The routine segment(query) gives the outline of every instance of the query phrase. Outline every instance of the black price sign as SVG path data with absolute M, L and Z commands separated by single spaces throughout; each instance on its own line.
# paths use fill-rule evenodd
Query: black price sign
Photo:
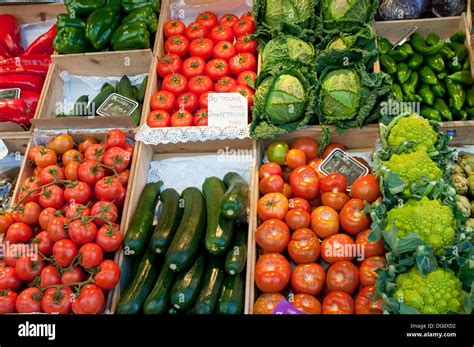
M 10 89 L 4 89 L 0 90 L 0 100 L 8 100 L 15 99 L 20 97 L 20 89 L 18 88 L 12 88 Z
M 368 169 L 356 160 L 352 158 L 349 154 L 345 152 L 340 149 L 336 148 L 329 155 L 319 166 L 319 170 L 325 174 L 328 175 L 332 173 L 339 173 L 345 176 L 347 183 L 349 189 L 356 179 L 367 174 L 368 173 Z
M 134 110 L 139 106 L 138 102 L 128 98 L 116 93 L 112 93 L 102 104 L 97 110 L 96 113 L 102 116 L 128 116 L 132 114 Z

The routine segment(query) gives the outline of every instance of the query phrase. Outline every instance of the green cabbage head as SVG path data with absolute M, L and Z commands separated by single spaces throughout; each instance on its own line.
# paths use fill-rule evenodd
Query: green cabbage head
M 294 36 L 288 35 L 281 35 L 269 41 L 266 45 L 262 53 L 263 70 L 269 70 L 279 64 L 285 64 L 291 61 L 306 64 L 312 64 L 315 58 L 315 52 L 312 45 Z
M 295 76 L 288 74 L 284 74 L 276 76 L 271 76 L 265 79 L 259 86 L 254 97 L 254 101 L 255 105 L 268 121 L 276 125 L 282 125 L 296 121 L 304 117 L 307 95 L 303 83 Z
M 364 22 L 368 22 L 373 12 L 373 0 L 322 0 L 321 4 L 322 8 L 322 15 L 324 20 L 329 21 L 347 21 Z
M 360 98 L 361 86 L 361 82 L 358 73 L 351 69 L 340 69 L 329 72 L 322 81 L 321 88 L 321 98 L 323 115 L 328 122 L 351 119 L 355 117 L 358 111 Z
M 309 28 L 310 20 L 314 12 L 314 0 L 260 0 L 262 1 L 266 1 L 265 11 L 263 21 L 270 27 L 278 28 L 282 26 L 283 23 L 298 25 L 302 28 Z

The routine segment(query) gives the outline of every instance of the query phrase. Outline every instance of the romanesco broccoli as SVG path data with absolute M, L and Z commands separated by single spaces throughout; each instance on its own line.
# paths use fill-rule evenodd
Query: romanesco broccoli
M 399 301 L 416 309 L 421 313 L 426 314 L 445 314 L 449 312 L 463 313 L 463 302 L 464 298 L 467 294 L 462 288 L 461 282 L 454 274 L 451 270 L 438 269 L 424 276 L 419 271 L 416 267 L 407 272 L 400 275 L 396 278 L 396 285 L 397 289 L 394 294 L 394 298 Z
M 406 117 L 400 118 L 390 131 L 388 138 L 388 144 L 392 146 L 396 146 L 408 141 L 413 141 L 417 144 L 412 148 L 415 150 L 432 151 L 434 150 L 434 146 L 438 139 L 438 133 L 433 129 L 428 120 L 416 114 L 411 115 Z
M 438 200 L 431 200 L 424 196 L 421 200 L 410 200 L 400 207 L 395 207 L 387 213 L 388 223 L 388 229 L 394 222 L 398 230 L 398 237 L 402 238 L 411 233 L 417 233 L 423 241 L 432 246 L 435 252 L 452 243 L 455 235 L 455 217 L 450 207 L 444 205 Z

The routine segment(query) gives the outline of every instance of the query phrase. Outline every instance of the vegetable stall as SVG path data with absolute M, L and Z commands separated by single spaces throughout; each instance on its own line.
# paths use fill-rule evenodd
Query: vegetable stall
M 34 313 L 147 315 L 258 314 L 471 314 L 474 303 L 474 96 L 470 1 L 284 0 L 161 0 L 78 0 L 52 4 L 0 5 L 0 246 L 0 314 Z

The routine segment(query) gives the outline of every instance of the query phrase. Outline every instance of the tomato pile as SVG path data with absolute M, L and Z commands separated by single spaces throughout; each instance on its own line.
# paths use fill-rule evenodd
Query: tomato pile
M 67 314 L 72 312 L 76 314 L 95 314 L 103 312 L 106 301 L 105 296 L 108 291 L 115 287 L 120 278 L 120 268 L 113 258 L 113 253 L 121 247 L 123 236 L 119 230 L 120 212 L 125 200 L 129 175 L 129 168 L 134 148 L 126 142 L 126 135 L 120 130 L 110 130 L 102 144 L 96 138 L 88 136 L 76 146 L 71 135 L 62 134 L 52 139 L 47 146 L 36 146 L 30 149 L 28 157 L 34 167 L 32 175 L 23 181 L 13 210 L 0 212 L 0 232 L 3 236 L 4 258 L 0 263 L 0 313 L 29 313 L 38 312 Z
M 379 183 L 374 175 L 368 174 L 357 179 L 348 192 L 346 177 L 338 173 L 332 173 L 326 176 L 317 167 L 334 148 L 346 149 L 343 145 L 335 143 L 329 144 L 318 158 L 318 143 L 310 138 L 299 138 L 290 146 L 282 141 L 272 142 L 267 151 L 268 161 L 259 167 L 259 188 L 261 195 L 256 209 L 261 223 L 255 233 L 260 255 L 255 268 L 255 283 L 262 293 L 254 305 L 254 314 L 270 314 L 281 300 L 287 298 L 297 308 L 308 314 L 382 314 L 382 298 L 374 298 L 377 269 L 383 267 L 385 262 L 383 241 L 369 242 L 371 218 L 364 210 L 366 203 L 372 203 L 380 198 Z M 369 165 L 361 159 L 363 165 Z
M 232 14 L 227 14 L 218 19 L 214 13 L 207 11 L 198 15 L 196 19 L 187 26 L 180 20 L 172 19 L 164 23 L 165 53 L 157 63 L 157 72 L 161 79 L 161 90 L 154 94 L 151 99 L 151 106 L 152 112 L 148 115 L 147 122 L 148 126 L 153 127 L 207 126 L 208 92 L 238 92 L 247 98 L 249 107 L 253 104 L 254 91 L 253 87 L 256 76 L 256 66 L 257 42 L 252 36 L 255 30 L 255 24 L 252 13 L 244 13 L 240 18 Z

